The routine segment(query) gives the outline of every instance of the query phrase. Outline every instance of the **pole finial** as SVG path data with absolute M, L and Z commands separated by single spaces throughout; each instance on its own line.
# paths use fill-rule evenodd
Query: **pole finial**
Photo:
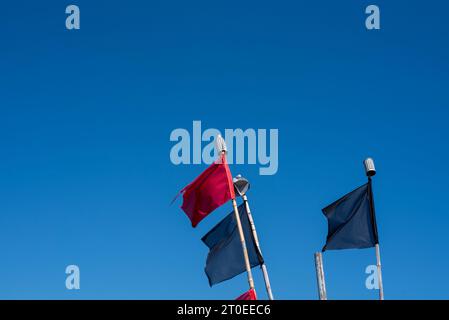
M 234 189 L 239 196 L 244 196 L 250 187 L 250 184 L 248 180 L 240 175 L 239 173 L 237 176 L 233 178 Z
M 219 134 L 218 134 L 215 140 L 215 145 L 217 150 L 219 154 L 223 152 L 227 153 L 227 148 L 226 143 L 222 136 Z
M 368 177 L 374 176 L 376 173 L 376 171 L 373 159 L 369 157 L 364 160 L 364 162 L 365 172 Z

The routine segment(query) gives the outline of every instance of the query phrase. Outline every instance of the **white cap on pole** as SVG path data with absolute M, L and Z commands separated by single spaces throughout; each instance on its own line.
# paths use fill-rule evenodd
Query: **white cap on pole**
M 365 172 L 368 177 L 374 176 L 376 173 L 376 171 L 373 159 L 371 158 L 367 158 L 364 160 Z
M 227 153 L 227 148 L 226 143 L 222 136 L 219 134 L 218 134 L 215 140 L 215 146 L 219 154 L 223 152 Z

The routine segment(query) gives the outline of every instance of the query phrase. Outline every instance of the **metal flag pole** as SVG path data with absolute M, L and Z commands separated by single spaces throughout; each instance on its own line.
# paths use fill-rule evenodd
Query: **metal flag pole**
M 384 300 L 383 286 L 382 277 L 381 263 L 380 254 L 379 244 L 376 244 L 375 247 L 376 251 L 377 265 L 378 276 L 379 294 L 379 298 L 380 300 Z
M 322 253 L 317 251 L 314 255 L 315 259 L 315 266 L 316 270 L 317 282 L 319 294 L 319 299 L 322 300 L 327 300 L 327 296 L 326 289 L 324 273 L 322 257 Z
M 378 236 L 377 226 L 375 212 L 374 201 L 372 189 L 372 181 L 371 177 L 375 175 L 376 173 L 374 162 L 372 158 L 368 158 L 364 160 L 365 171 L 368 178 L 368 185 L 370 201 L 371 217 L 374 230 L 374 234 L 376 243 L 375 245 L 376 255 L 376 260 L 378 281 L 379 293 L 379 299 L 384 300 L 383 284 L 382 279 L 382 271 L 381 267 L 380 250 Z
M 234 186 L 236 191 L 242 198 L 245 205 L 252 232 L 253 237 L 258 250 L 261 253 L 260 245 L 254 221 L 251 212 L 246 194 L 246 193 L 250 186 L 249 181 L 241 176 L 242 175 L 237 175 L 234 179 Z M 261 264 L 261 268 L 263 275 L 267 293 L 269 300 L 274 300 L 267 268 L 265 262 Z
M 247 248 L 241 223 L 239 214 L 236 201 L 235 199 L 232 199 L 235 217 L 237 223 L 239 234 L 244 256 L 246 269 L 248 278 L 248 282 L 250 287 L 250 289 L 254 289 L 254 281 L 252 275 Z
M 235 197 L 232 199 L 232 203 L 234 211 L 237 227 L 239 232 L 240 240 L 244 257 L 245 265 L 247 273 L 248 281 L 250 289 L 254 290 L 254 281 L 252 275 L 251 267 L 250 263 L 246 244 L 239 214 L 237 204 Z M 223 154 L 226 158 L 227 149 L 226 144 L 224 140 L 221 135 L 217 135 L 216 140 L 216 147 L 219 153 Z

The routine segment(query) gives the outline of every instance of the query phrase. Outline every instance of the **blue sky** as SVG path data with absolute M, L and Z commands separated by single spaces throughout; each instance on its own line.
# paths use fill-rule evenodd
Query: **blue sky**
M 7 2 L 0 6 L 0 298 L 113 299 L 233 299 L 247 289 L 245 274 L 210 289 L 203 270 L 208 249 L 199 239 L 231 210 L 230 203 L 219 208 L 194 230 L 178 205 L 168 206 L 174 195 L 203 170 L 207 165 L 173 165 L 170 161 L 170 132 L 176 128 L 192 129 L 192 120 L 201 120 L 204 128 L 269 128 L 279 129 L 279 171 L 273 176 L 260 176 L 256 165 L 231 165 L 231 172 L 244 174 L 252 183 L 249 197 L 276 299 L 317 299 L 313 254 L 322 248 L 328 230 L 320 209 L 365 182 L 362 160 L 369 155 L 375 159 L 378 174 L 373 181 L 382 258 L 385 295 L 387 299 L 449 299 L 448 259 L 448 139 L 449 29 L 447 1 L 350 1 L 74 1 L 81 9 L 81 30 L 65 30 L 65 8 L 69 3 L 58 1 Z M 324 260 L 329 299 L 377 299 L 377 292 L 365 289 L 365 266 L 375 263 L 374 249 L 325 252 Z M 382 30 L 366 31 L 364 10 L 370 3 L 380 5 Z M 65 289 L 65 266 L 75 264 L 81 268 L 81 290 Z M 260 271 L 254 270 L 259 297 L 266 298 Z

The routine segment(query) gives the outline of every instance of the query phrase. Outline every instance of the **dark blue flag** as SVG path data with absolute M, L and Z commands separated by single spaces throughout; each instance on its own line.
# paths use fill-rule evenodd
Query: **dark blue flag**
M 349 193 L 325 208 L 321 210 L 328 219 L 328 234 L 326 244 L 321 251 L 330 250 L 346 249 L 355 248 L 365 248 L 374 247 L 378 242 L 377 231 L 371 187 L 371 181 Z
M 205 270 L 211 286 L 232 278 L 246 271 L 245 262 L 234 212 L 228 215 L 202 238 L 202 241 L 208 246 L 210 250 L 207 258 Z M 263 259 L 261 254 L 256 245 L 252 234 L 248 216 L 246 210 L 245 205 L 241 204 L 238 209 L 248 252 L 251 268 L 263 263 Z

